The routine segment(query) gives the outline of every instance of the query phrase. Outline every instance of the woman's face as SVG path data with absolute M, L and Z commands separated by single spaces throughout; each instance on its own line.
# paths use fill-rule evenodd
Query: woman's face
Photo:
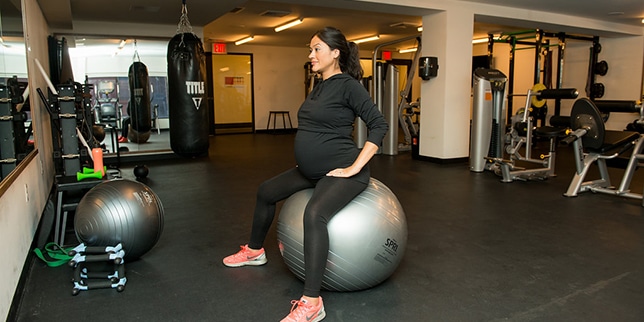
M 323 78 L 327 75 L 334 73 L 339 67 L 337 60 L 339 53 L 338 49 L 332 49 L 318 37 L 314 36 L 311 40 L 310 45 L 310 53 L 308 57 L 310 59 L 312 67 L 311 67 L 313 72 L 317 72 L 322 74 Z

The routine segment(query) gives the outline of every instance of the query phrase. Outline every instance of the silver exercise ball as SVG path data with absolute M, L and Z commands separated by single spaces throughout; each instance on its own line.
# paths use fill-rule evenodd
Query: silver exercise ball
M 157 195 L 146 185 L 136 181 L 120 179 L 103 182 L 94 187 L 83 196 L 77 206 L 74 221 L 74 227 L 77 238 L 88 246 L 113 246 L 122 243 L 126 259 L 132 260 L 138 258 L 149 251 L 157 242 L 162 232 L 164 224 L 164 209 Z
M 323 289 L 334 291 L 353 291 L 366 289 L 377 285 L 389 277 L 397 267 L 403 257 L 407 241 L 407 225 L 405 215 L 398 200 L 391 190 L 378 180 L 371 178 L 367 188 L 332 218 L 328 224 L 329 240 L 329 253 L 322 284 Z M 303 215 L 304 209 L 312 195 L 313 189 L 308 189 L 298 192 L 289 197 L 282 206 L 277 223 L 277 234 L 280 251 L 287 266 L 299 279 L 304 280 L 303 225 Z

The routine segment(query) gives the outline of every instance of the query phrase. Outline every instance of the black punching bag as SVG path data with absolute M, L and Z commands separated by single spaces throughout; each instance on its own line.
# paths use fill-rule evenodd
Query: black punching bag
M 192 33 L 179 33 L 172 38 L 169 43 L 167 56 L 168 66 L 169 117 L 170 125 L 170 141 L 172 150 L 177 154 L 190 157 L 207 154 L 209 146 L 209 125 L 208 110 L 205 95 L 206 68 L 204 51 L 200 39 Z
M 130 129 L 128 132 L 128 138 L 132 141 L 138 143 L 144 143 L 149 139 L 151 127 L 150 92 L 150 86 L 148 72 L 146 65 L 141 62 L 135 62 L 129 67 L 128 74 L 130 97 L 128 111 L 130 118 Z

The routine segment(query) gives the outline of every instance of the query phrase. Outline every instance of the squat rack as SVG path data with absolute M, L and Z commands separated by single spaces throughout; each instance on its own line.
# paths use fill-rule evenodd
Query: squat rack
M 547 49 L 556 46 L 558 50 L 558 58 L 556 72 L 556 82 L 555 89 L 561 89 L 563 81 L 563 70 L 566 42 L 569 39 L 592 42 L 591 52 L 591 56 L 589 64 L 591 67 L 589 71 L 586 89 L 587 95 L 592 98 L 600 98 L 603 94 L 603 84 L 595 82 L 595 74 L 592 67 L 597 65 L 597 55 L 601 48 L 598 36 L 589 36 L 571 35 L 564 32 L 548 32 L 538 29 L 513 32 L 503 33 L 497 37 L 492 34 L 488 34 L 488 42 L 487 53 L 489 66 L 492 66 L 493 50 L 495 43 L 506 43 L 511 46 L 510 53 L 508 84 L 508 96 L 513 95 L 515 62 L 515 52 L 519 50 L 531 49 L 535 49 L 534 74 L 534 84 L 541 83 L 541 73 L 546 74 L 544 78 L 549 78 L 547 74 L 547 70 L 541 68 L 540 56 L 543 49 Z M 555 99 L 555 104 L 554 115 L 560 115 L 561 103 L 561 99 Z M 508 100 L 507 116 L 506 120 L 510 120 L 512 116 L 512 100 Z M 549 38 L 555 38 L 559 40 L 556 44 L 551 44 Z M 517 45 L 525 45 L 532 47 L 517 48 Z

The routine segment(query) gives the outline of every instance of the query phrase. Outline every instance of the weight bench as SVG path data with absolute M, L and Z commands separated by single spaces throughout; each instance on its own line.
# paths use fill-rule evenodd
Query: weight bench
M 644 159 L 642 151 L 644 141 L 639 132 L 606 130 L 599 106 L 606 112 L 610 110 L 620 112 L 638 112 L 638 110 L 625 109 L 626 106 L 631 106 L 635 109 L 642 108 L 627 101 L 620 105 L 615 101 L 605 104 L 600 101 L 594 102 L 585 97 L 574 102 L 571 113 L 571 128 L 573 132 L 561 142 L 565 144 L 573 143 L 576 171 L 564 196 L 569 197 L 576 197 L 580 192 L 591 191 L 638 199 L 642 199 L 642 195 L 630 192 L 629 187 L 634 173 L 638 166 L 639 161 Z M 620 186 L 616 188 L 612 186 L 607 167 L 606 160 L 615 158 L 632 149 Z M 585 181 L 590 168 L 595 162 L 598 166 L 600 178 L 595 180 Z

